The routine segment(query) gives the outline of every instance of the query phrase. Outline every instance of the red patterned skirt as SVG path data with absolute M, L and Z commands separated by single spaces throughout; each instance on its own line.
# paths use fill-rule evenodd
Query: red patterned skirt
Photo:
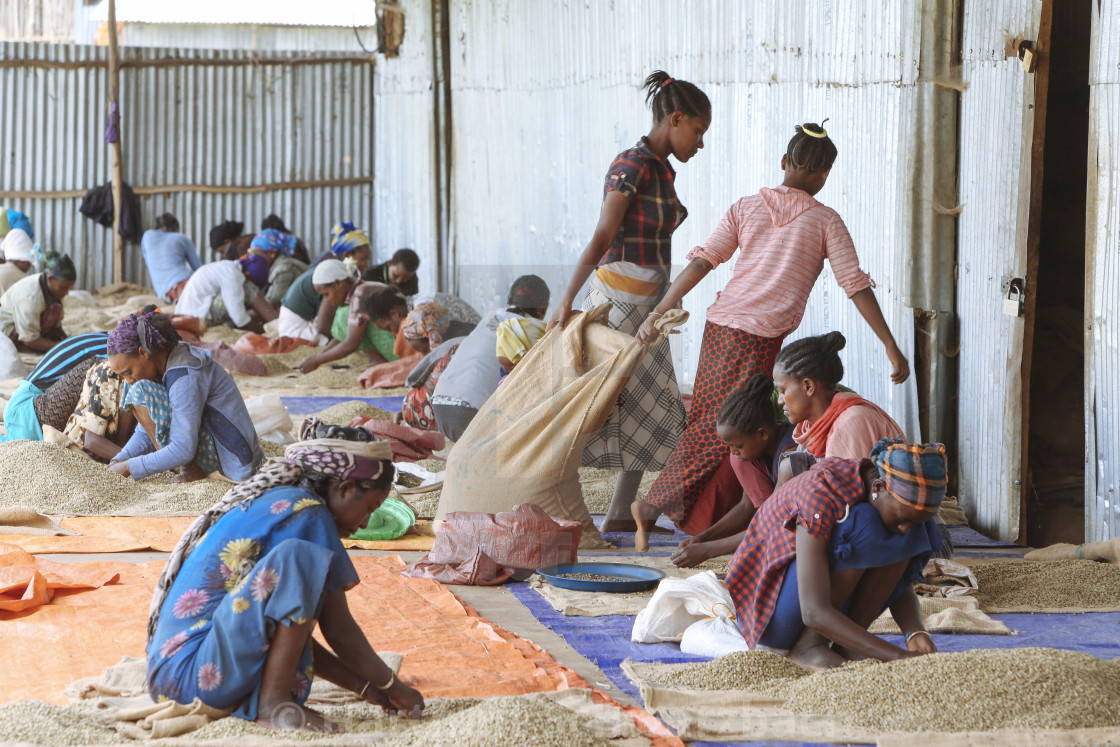
M 667 465 L 652 486 L 644 501 L 670 517 L 681 530 L 694 535 L 714 524 L 742 499 L 743 490 L 731 466 L 729 448 L 716 434 L 716 417 L 726 397 L 758 373 L 772 375 L 775 361 L 784 338 L 764 338 L 734 328 L 706 322 L 697 370 L 688 426 L 678 442 Z
M 448 366 L 458 349 L 459 345 L 454 345 L 433 367 L 429 375 L 425 381 L 409 390 L 405 395 L 402 404 L 401 421 L 407 425 L 424 430 L 436 430 L 437 426 L 431 403 L 431 398 L 440 376 Z

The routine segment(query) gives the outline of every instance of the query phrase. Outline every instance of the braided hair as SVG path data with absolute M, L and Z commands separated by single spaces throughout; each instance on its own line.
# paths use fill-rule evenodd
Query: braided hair
M 169 317 L 161 312 L 155 305 L 146 305 L 138 314 L 131 314 L 120 321 L 107 340 L 107 354 L 137 355 L 141 350 L 149 353 L 156 350 L 169 350 L 175 347 L 181 340 Z
M 747 435 L 765 427 L 774 425 L 777 419 L 777 415 L 772 397 L 774 387 L 772 379 L 767 374 L 758 374 L 751 378 L 744 386 L 733 391 L 728 395 L 720 409 L 717 418 L 717 424 L 729 426 L 742 434 Z
M 646 91 L 646 103 L 651 107 L 656 124 L 677 110 L 690 117 L 701 117 L 711 113 L 711 104 L 706 94 L 692 83 L 674 78 L 664 71 L 656 70 L 645 79 L 643 86 Z
M 780 369 L 789 376 L 797 380 L 809 379 L 820 382 L 833 390 L 843 377 L 844 368 L 838 353 L 846 346 L 846 340 L 842 333 L 834 331 L 823 335 L 800 339 L 782 348 L 776 359 L 775 370 Z
M 795 126 L 796 133 L 787 145 L 786 157 L 789 168 L 800 171 L 824 171 L 831 168 L 838 154 L 837 148 L 823 127 L 814 122 Z

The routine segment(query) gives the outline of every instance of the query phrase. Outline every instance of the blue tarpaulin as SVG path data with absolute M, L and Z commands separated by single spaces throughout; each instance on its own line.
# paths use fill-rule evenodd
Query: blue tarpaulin
M 385 397 L 325 397 L 283 396 L 281 400 L 291 415 L 307 415 L 314 414 L 338 404 L 355 400 L 366 402 L 380 409 L 392 412 L 400 412 L 402 404 L 401 396 Z

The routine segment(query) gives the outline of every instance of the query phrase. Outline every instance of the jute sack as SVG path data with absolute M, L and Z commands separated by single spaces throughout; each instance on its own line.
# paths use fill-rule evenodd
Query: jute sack
M 539 341 L 487 401 L 449 454 L 444 485 L 436 517 L 437 526 L 450 511 L 498 513 L 523 503 L 536 504 L 552 517 L 580 521 L 585 527 L 580 547 L 602 547 L 607 545 L 594 525 L 584 502 L 578 474 L 583 446 L 595 431 L 601 428 L 646 350 L 634 337 L 609 328 L 605 323 L 611 305 L 606 304 L 586 313 L 574 313 L 564 329 L 554 328 Z M 687 320 L 688 314 L 682 310 L 670 310 L 656 324 L 663 336 Z
M 1109 540 L 1078 545 L 1062 543 L 1031 551 L 1025 554 L 1024 559 L 1034 561 L 1046 561 L 1076 559 L 1084 559 L 1120 565 L 1120 537 Z

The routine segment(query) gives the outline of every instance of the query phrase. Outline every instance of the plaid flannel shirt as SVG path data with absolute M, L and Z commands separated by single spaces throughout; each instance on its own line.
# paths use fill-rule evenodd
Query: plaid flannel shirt
M 828 539 L 835 527 L 844 517 L 846 507 L 865 501 L 865 488 L 860 473 L 869 460 L 849 460 L 831 458 L 823 460 L 781 487 L 759 508 L 729 566 L 726 583 L 735 605 L 738 624 L 749 646 L 755 647 L 773 616 L 786 571 L 796 557 L 796 526 L 804 526 L 813 537 Z
M 618 231 L 600 265 L 623 261 L 643 266 L 668 266 L 672 263 L 671 236 L 687 217 L 687 209 L 678 201 L 674 185 L 675 172 L 668 160 L 659 158 L 649 147 L 647 139 L 643 137 L 634 147 L 620 153 L 611 164 L 604 185 L 604 199 L 612 190 L 621 193 L 632 201 Z

